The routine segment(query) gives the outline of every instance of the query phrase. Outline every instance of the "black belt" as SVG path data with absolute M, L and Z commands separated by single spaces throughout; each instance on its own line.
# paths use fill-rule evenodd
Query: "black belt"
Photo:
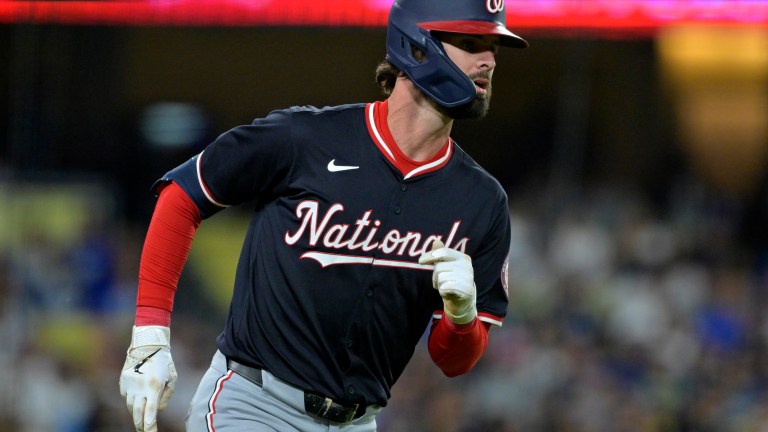
M 227 359 L 227 368 L 233 371 L 260 387 L 262 387 L 263 383 L 261 371 L 260 369 L 246 366 L 239 363 L 231 359 Z
M 364 414 L 365 410 L 358 410 L 360 405 L 356 404 L 351 407 L 344 406 L 333 401 L 332 399 L 304 391 L 304 397 L 305 411 L 309 414 L 331 421 L 338 423 L 346 423 L 360 417 Z M 251 367 L 243 365 L 231 359 L 227 359 L 227 368 L 260 387 L 263 385 L 262 373 L 261 369 Z

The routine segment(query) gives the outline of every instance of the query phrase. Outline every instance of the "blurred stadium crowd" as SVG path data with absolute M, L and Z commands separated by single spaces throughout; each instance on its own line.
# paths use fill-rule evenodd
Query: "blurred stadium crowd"
M 640 193 L 604 184 L 581 192 L 554 193 L 533 188 L 509 191 L 514 234 L 510 258 L 510 310 L 503 327 L 492 330 L 487 354 L 469 375 L 447 379 L 430 362 L 424 346 L 419 348 L 378 422 L 380 431 L 499 432 L 558 431 L 576 432 L 685 431 L 749 432 L 768 431 L 768 410 L 765 297 L 766 273 L 755 248 L 745 246 L 742 233 L 743 208 L 690 180 L 671 186 L 663 204 L 651 203 Z M 88 228 L 64 247 L 52 243 L 43 235 L 30 235 L 0 255 L 0 319 L 0 430 L 38 432 L 131 431 L 130 417 L 119 395 L 118 376 L 130 337 L 138 261 L 145 228 L 104 217 L 87 223 Z M 224 310 L 212 303 L 192 261 L 182 278 L 173 321 L 173 354 L 180 377 L 172 403 L 159 419 L 162 431 L 181 431 L 188 402 L 214 351 L 214 339 L 223 322 Z

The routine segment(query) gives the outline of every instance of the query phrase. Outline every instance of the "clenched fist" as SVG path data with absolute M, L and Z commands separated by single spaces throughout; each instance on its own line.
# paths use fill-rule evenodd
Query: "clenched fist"
M 471 258 L 467 255 L 451 248 L 444 247 L 443 243 L 438 240 L 433 243 L 432 250 L 422 255 L 419 260 L 419 264 L 434 264 L 433 277 L 433 287 L 439 291 L 444 303 L 444 311 L 449 320 L 457 324 L 465 324 L 470 322 L 477 316 L 476 305 L 476 289 L 474 279 L 474 275 Z

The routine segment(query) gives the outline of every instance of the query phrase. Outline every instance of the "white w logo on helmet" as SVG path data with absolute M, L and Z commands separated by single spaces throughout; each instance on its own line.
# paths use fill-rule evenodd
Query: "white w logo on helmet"
M 504 8 L 504 0 L 486 0 L 486 6 L 487 10 L 491 13 L 497 13 L 501 12 Z

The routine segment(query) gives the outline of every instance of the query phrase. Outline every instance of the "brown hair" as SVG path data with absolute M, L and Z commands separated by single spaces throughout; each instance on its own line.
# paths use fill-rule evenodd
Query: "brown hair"
M 379 85 L 383 93 L 388 96 L 391 95 L 398 77 L 398 76 L 403 73 L 386 58 L 376 67 L 376 81 Z M 412 45 L 411 48 L 411 52 L 414 59 L 419 63 L 423 62 L 427 55 L 420 49 Z
M 397 78 L 401 72 L 398 68 L 393 65 L 386 58 L 377 66 L 375 74 L 376 76 L 376 81 L 381 89 L 382 93 L 388 96 L 391 94 L 394 88 Z

